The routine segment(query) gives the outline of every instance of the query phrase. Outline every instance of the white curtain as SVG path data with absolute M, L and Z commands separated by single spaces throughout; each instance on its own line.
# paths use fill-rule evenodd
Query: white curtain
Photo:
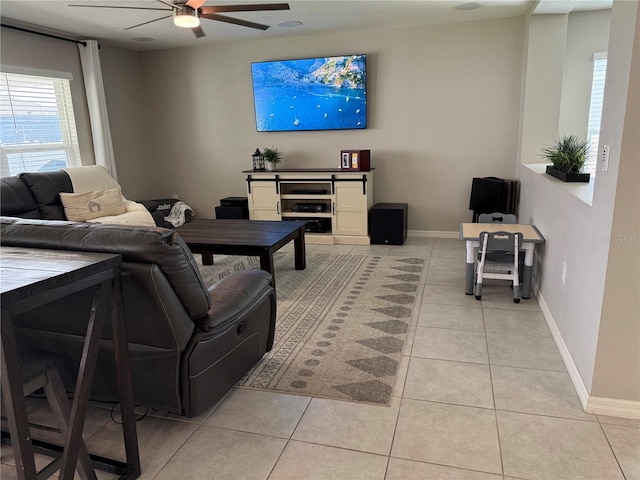
M 83 73 L 94 147 L 94 152 L 96 164 L 104 166 L 113 178 L 117 181 L 116 167 L 109 123 L 99 53 L 99 48 L 97 40 L 84 40 L 86 46 L 78 44 Z

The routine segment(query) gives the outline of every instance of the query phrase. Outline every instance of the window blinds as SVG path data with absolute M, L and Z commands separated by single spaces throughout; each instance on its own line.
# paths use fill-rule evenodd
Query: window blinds
M 80 166 L 81 164 L 69 79 L 1 72 L 0 77 L 0 148 L 1 152 L 0 175 L 4 177 L 27 171 L 48 171 L 66 167 Z
M 595 173 L 597 160 L 597 151 L 598 147 L 605 82 L 607 62 L 607 52 L 594 53 L 593 62 L 594 62 L 589 114 L 587 136 L 590 147 L 588 158 L 583 171 L 588 172 Z

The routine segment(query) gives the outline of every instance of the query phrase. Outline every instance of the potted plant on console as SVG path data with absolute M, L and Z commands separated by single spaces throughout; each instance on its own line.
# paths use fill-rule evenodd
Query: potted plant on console
M 263 156 L 266 163 L 267 161 L 267 170 L 276 170 L 278 164 L 282 163 L 282 153 L 276 148 L 271 148 L 265 147 L 263 150 Z
M 588 142 L 581 139 L 574 135 L 561 136 L 552 146 L 546 146 L 541 149 L 542 155 L 553 164 L 546 167 L 546 173 L 555 177 L 565 182 L 589 182 L 590 174 L 581 172 L 587 158 L 589 147 Z

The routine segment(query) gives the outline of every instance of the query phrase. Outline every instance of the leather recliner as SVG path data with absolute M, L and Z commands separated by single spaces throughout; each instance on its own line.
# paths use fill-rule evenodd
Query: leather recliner
M 13 216 L 0 217 L 0 244 L 8 246 L 115 253 L 123 255 L 122 280 L 124 311 L 128 336 L 135 404 L 190 417 L 197 415 L 216 403 L 244 376 L 273 345 L 276 311 L 276 300 L 269 273 L 259 270 L 235 272 L 209 287 L 205 286 L 195 260 L 181 237 L 173 230 L 156 227 L 140 227 L 42 219 L 42 206 L 36 203 L 31 193 L 14 180 L 2 179 L 1 187 L 2 212 Z M 84 333 L 91 306 L 92 292 L 86 291 L 75 295 L 72 300 L 62 299 L 15 317 L 16 334 L 31 343 L 56 355 L 65 386 L 72 391 L 81 353 Z M 91 398 L 100 401 L 118 401 L 110 329 L 105 329 L 95 373 Z

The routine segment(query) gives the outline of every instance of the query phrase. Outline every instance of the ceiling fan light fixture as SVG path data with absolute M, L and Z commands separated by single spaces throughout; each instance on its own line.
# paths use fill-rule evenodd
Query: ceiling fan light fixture
M 197 10 L 192 9 L 188 7 L 181 9 L 174 9 L 173 14 L 174 25 L 183 28 L 194 28 L 200 26 L 200 21 Z

